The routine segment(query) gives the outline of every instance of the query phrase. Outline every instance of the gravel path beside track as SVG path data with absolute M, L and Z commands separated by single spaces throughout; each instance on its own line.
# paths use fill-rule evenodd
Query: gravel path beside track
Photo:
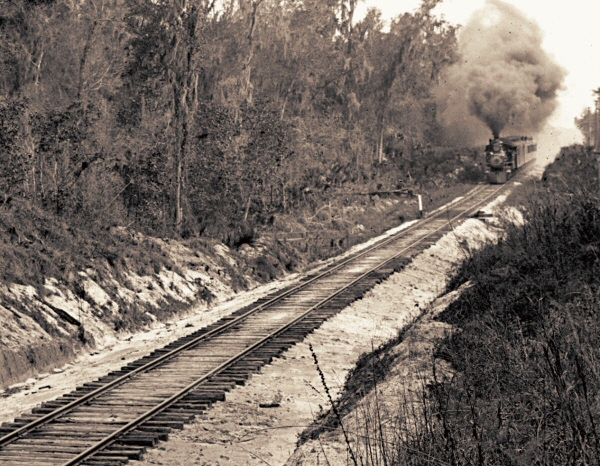
M 238 388 L 227 395 L 227 403 L 218 403 L 203 417 L 171 436 L 168 442 L 149 452 L 141 462 L 131 462 L 137 466 L 194 464 L 199 465 L 284 465 L 294 452 L 298 435 L 329 405 L 308 347 L 312 344 L 333 396 L 337 396 L 342 388 L 346 376 L 362 352 L 367 352 L 397 334 L 398 330 L 420 314 L 444 289 L 447 278 L 455 266 L 465 258 L 465 252 L 459 244 L 467 240 L 471 248 L 496 239 L 500 230 L 480 220 L 469 220 L 416 258 L 403 270 L 377 286 L 365 296 L 322 325 L 318 330 L 284 354 L 285 359 L 278 359 L 250 379 L 246 386 Z M 320 447 L 317 443 L 307 445 L 308 452 L 323 464 L 324 458 L 318 456 Z M 344 445 L 337 445 L 341 460 L 345 453 Z M 303 450 L 299 455 L 304 458 L 307 453 Z M 423 356 L 428 353 L 424 344 Z

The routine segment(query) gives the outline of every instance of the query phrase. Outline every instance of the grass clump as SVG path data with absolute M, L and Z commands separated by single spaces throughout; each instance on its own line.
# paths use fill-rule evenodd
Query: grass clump
M 419 438 L 409 434 L 400 448 L 406 464 L 423 464 L 532 465 L 598 465 L 600 461 L 600 203 L 594 188 L 598 181 L 589 169 L 591 155 L 580 148 L 563 149 L 558 161 L 549 168 L 544 176 L 545 192 L 525 206 L 525 225 L 511 227 L 500 244 L 487 246 L 467 260 L 449 286 L 452 290 L 468 280 L 474 284 L 439 317 L 457 329 L 437 346 L 437 354 L 451 363 L 456 372 L 452 379 L 442 382 L 435 380 L 427 389 L 421 408 Z M 582 177 L 573 176 L 573 167 L 582 167 Z
M 433 370 L 423 376 L 421 386 L 406 389 L 393 412 L 375 395 L 370 402 L 361 404 L 354 416 L 357 428 L 353 445 L 357 464 L 368 465 L 590 465 L 600 465 L 600 203 L 597 173 L 592 155 L 580 146 L 563 149 L 556 162 L 547 169 L 543 179 L 543 188 L 523 206 L 525 224 L 509 226 L 502 241 L 471 253 L 447 288 L 453 291 L 468 281 L 471 285 L 437 318 L 452 325 L 453 331 L 437 343 Z M 373 380 L 379 379 L 377 367 L 371 366 Z

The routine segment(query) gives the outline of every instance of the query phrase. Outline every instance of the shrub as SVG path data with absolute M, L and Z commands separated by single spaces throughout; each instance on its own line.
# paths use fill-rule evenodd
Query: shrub
M 576 148 L 566 148 L 559 161 L 546 172 L 546 194 L 530 202 L 525 209 L 526 223 L 522 226 L 511 226 L 503 240 L 472 254 L 448 286 L 452 290 L 469 280 L 473 285 L 439 317 L 457 329 L 437 344 L 437 356 L 450 362 L 455 372 L 452 378 L 439 378 L 434 367 L 430 384 L 424 386 L 421 398 L 401 401 L 399 412 L 384 419 L 377 403 L 355 416 L 360 419 L 365 456 L 359 454 L 360 464 L 453 465 L 600 465 L 600 272 L 600 201 L 590 188 L 597 183 L 596 176 L 589 173 L 590 154 Z M 570 176 L 574 159 L 587 173 L 581 178 Z
M 408 456 L 418 464 L 426 464 L 424 453 L 451 464 L 600 464 L 600 405 L 597 395 L 600 391 L 600 335 L 599 294 L 600 208 L 598 198 L 587 188 L 596 181 L 590 175 L 579 179 L 571 176 L 571 166 L 588 166 L 587 153 L 570 148 L 563 151 L 560 162 L 549 168 L 545 178 L 548 193 L 526 205 L 526 223 L 521 227 L 511 227 L 505 239 L 474 254 L 462 267 L 450 285 L 452 289 L 469 280 L 474 284 L 442 315 L 442 319 L 460 328 L 438 345 L 438 355 L 448 360 L 458 372 L 452 380 L 431 385 L 422 410 L 433 415 L 428 421 L 426 439 L 410 439 L 405 447 Z

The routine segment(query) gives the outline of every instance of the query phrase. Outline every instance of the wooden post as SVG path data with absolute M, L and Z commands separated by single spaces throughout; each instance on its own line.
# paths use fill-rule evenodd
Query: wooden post
M 419 193 L 418 198 L 419 214 L 419 218 L 423 218 L 423 210 L 422 201 L 422 197 Z

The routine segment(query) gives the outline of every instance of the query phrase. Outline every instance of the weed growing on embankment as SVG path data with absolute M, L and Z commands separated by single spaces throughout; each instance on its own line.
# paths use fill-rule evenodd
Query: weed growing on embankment
M 475 253 L 465 262 L 449 285 L 450 291 L 469 281 L 472 285 L 439 318 L 456 329 L 437 345 L 437 357 L 448 361 L 456 372 L 451 379 L 441 381 L 436 378 L 427 388 L 413 421 L 416 427 L 405 431 L 393 448 L 404 464 L 440 464 L 465 465 L 600 464 L 600 275 L 600 202 L 592 155 L 581 147 L 563 148 L 560 158 L 545 172 L 543 189 L 524 206 L 525 225 L 510 227 L 504 239 Z
M 597 399 L 600 387 L 600 322 L 598 289 L 600 284 L 600 212 L 597 201 L 588 197 L 562 198 L 553 193 L 529 206 L 526 224 L 509 232 L 505 240 L 474 255 L 463 267 L 452 285 L 468 280 L 474 285 L 440 317 L 458 330 L 442 341 L 437 354 L 451 363 L 458 375 L 450 382 L 437 384 L 429 391 L 441 421 L 432 431 L 435 456 L 454 464 L 598 464 L 600 448 L 600 406 Z
M 434 365 L 421 376 L 422 383 L 407 389 L 399 385 L 397 409 L 392 412 L 376 393 L 353 414 L 343 420 L 355 425 L 352 447 L 361 465 L 390 464 L 417 465 L 600 465 L 600 267 L 600 203 L 597 172 L 592 154 L 580 147 L 564 148 L 555 163 L 549 167 L 535 191 L 537 196 L 523 204 L 525 223 L 521 226 L 508 225 L 505 238 L 470 254 L 448 286 L 450 292 L 469 282 L 458 299 L 436 318 L 453 329 L 436 344 Z

